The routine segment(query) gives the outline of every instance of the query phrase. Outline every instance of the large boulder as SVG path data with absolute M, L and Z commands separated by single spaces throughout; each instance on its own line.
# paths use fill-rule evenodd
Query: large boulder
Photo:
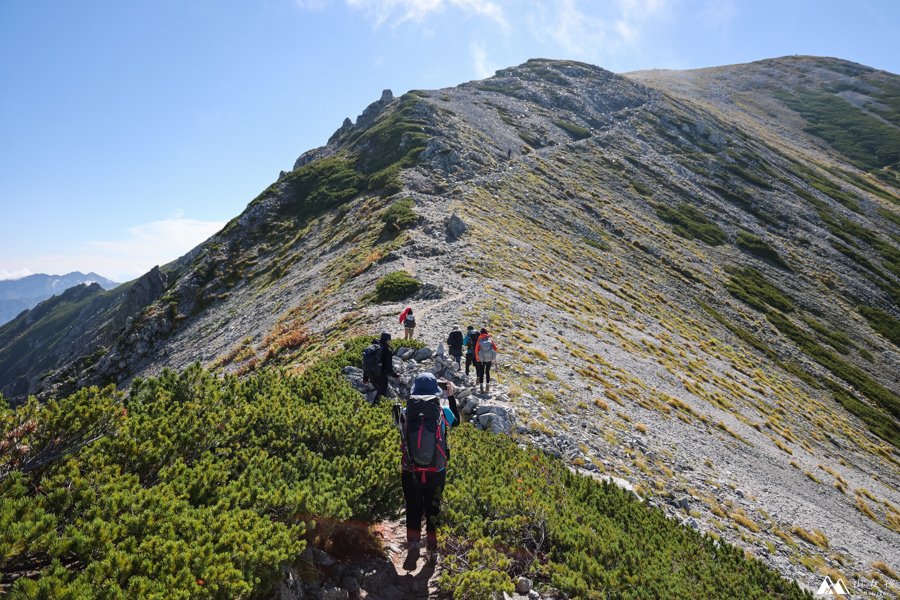
M 371 389 L 368 384 L 363 383 L 363 374 L 362 369 L 351 366 L 347 366 L 342 369 L 342 373 L 353 388 L 364 394 Z
M 454 213 L 450 218 L 447 225 L 447 234 L 446 236 L 448 241 L 454 241 L 460 238 L 465 232 L 467 228 L 465 222 Z
M 433 350 L 429 348 L 425 347 L 416 351 L 412 358 L 417 362 L 421 362 L 429 358 L 433 355 Z
M 458 386 L 465 384 L 466 380 L 464 375 L 454 359 L 450 356 L 445 354 L 443 355 L 438 354 L 434 358 L 433 364 L 429 370 L 432 373 L 438 378 L 448 379 Z
M 403 360 L 396 356 L 392 357 L 392 367 L 395 373 L 402 374 L 406 370 L 406 366 Z
M 515 420 L 514 414 L 512 410 L 498 405 L 480 405 L 475 410 L 475 424 L 477 428 L 495 433 L 510 434 L 514 428 Z
M 462 416 L 467 417 L 471 417 L 476 411 L 479 405 L 479 401 L 477 397 L 471 394 L 470 389 L 462 389 L 456 396 L 458 404 L 458 407 Z

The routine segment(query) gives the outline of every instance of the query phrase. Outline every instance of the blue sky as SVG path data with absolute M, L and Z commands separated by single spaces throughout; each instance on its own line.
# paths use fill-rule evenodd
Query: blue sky
M 0 13 L 0 278 L 43 272 L 93 271 L 123 281 L 180 256 L 235 216 L 304 151 L 323 144 L 346 116 L 354 118 L 387 87 L 397 95 L 409 90 L 445 87 L 488 76 L 495 70 L 536 57 L 577 59 L 619 72 L 650 68 L 694 68 L 744 62 L 796 53 L 835 56 L 900 74 L 900 0 L 258 0 L 134 0 L 129 2 L 1 0 Z

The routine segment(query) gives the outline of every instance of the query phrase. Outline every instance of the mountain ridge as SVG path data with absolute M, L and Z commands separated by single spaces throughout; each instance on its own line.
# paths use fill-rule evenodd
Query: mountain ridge
M 42 301 L 71 287 L 84 283 L 98 282 L 104 289 L 111 289 L 119 284 L 92 272 L 86 274 L 76 271 L 62 275 L 34 274 L 14 279 L 0 280 L 0 325 L 11 320 L 24 310 L 32 308 Z
M 208 367 L 243 374 L 271 364 L 297 371 L 350 336 L 395 328 L 401 303 L 375 303 L 371 292 L 384 275 L 403 270 L 417 278 L 421 291 L 409 301 L 423 317 L 418 330 L 428 340 L 441 341 L 453 324 L 485 324 L 497 333 L 510 403 L 520 415 L 520 436 L 579 465 L 626 477 L 668 512 L 746 548 L 792 579 L 812 578 L 824 569 L 847 569 L 877 583 L 870 567 L 898 545 L 896 416 L 898 345 L 889 332 L 897 321 L 898 235 L 896 164 L 871 163 L 829 129 L 810 134 L 811 121 L 790 107 L 793 98 L 735 89 L 758 69 L 778 66 L 787 91 L 798 62 L 833 73 L 838 62 L 790 59 L 728 71 L 717 80 L 691 74 L 679 88 L 659 72 L 619 75 L 582 63 L 536 59 L 483 80 L 435 91 L 413 91 L 376 106 L 370 123 L 340 127 L 327 146 L 306 153 L 218 234 L 159 273 L 106 340 L 90 349 L 92 360 L 79 363 L 77 349 L 48 377 L 31 377 L 29 387 L 60 393 L 91 382 L 128 383 L 134 377 L 201 360 Z M 897 75 L 882 74 L 844 90 L 803 92 L 838 97 L 849 90 L 869 114 L 897 84 Z M 413 221 L 397 230 L 382 219 L 391 205 L 412 199 Z M 466 231 L 452 242 L 445 234 L 453 213 L 465 223 Z M 835 545 L 820 547 L 799 533 L 819 530 Z M 889 138 L 895 114 L 887 109 L 881 117 Z M 0 347 L 7 347 L 10 327 L 0 328 Z

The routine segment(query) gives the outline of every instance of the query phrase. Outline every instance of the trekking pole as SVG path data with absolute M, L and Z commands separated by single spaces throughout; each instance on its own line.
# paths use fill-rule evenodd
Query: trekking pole
M 394 423 L 397 428 L 400 438 L 402 451 L 407 461 L 407 464 L 412 464 L 409 456 L 403 429 L 403 423 L 405 419 L 401 405 L 395 402 L 392 406 L 392 416 Z

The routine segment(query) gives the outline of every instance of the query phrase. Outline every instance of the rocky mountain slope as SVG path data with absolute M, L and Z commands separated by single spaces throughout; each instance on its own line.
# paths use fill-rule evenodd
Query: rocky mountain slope
M 84 384 L 112 381 L 126 386 L 134 377 L 199 361 L 211 368 L 244 373 L 272 364 L 298 370 L 351 335 L 387 330 L 399 333 L 396 317 L 405 304 L 417 309 L 418 335 L 436 345 L 456 325 L 488 326 L 500 346 L 503 401 L 516 413 L 518 435 L 590 473 L 627 479 L 647 501 L 692 526 L 736 543 L 806 586 L 816 588 L 824 575 L 858 580 L 856 589 L 896 590 L 896 548 L 900 546 L 900 397 L 900 285 L 900 221 L 897 142 L 900 131 L 900 77 L 839 60 L 793 57 L 699 71 L 616 74 L 576 62 L 536 60 L 454 88 L 382 96 L 354 122 L 346 121 L 324 147 L 307 152 L 225 228 L 189 254 L 112 296 L 88 289 L 0 327 L 0 391 L 14 399 L 30 392 L 62 393 Z M 407 291 L 401 270 L 415 278 Z
M 84 283 L 89 284 L 95 282 L 105 289 L 112 289 L 119 284 L 94 273 L 73 272 L 63 275 L 34 274 L 17 279 L 0 281 L 0 325 L 10 321 L 23 311 L 34 307 L 40 302 L 63 292 L 69 288 Z

